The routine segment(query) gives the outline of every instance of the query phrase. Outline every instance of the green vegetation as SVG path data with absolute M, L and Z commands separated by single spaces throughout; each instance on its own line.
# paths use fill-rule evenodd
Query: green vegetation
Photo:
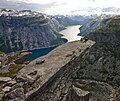
M 14 63 L 15 61 L 23 56 L 21 53 L 14 53 L 16 54 L 9 55 L 6 59 L 8 67 L 8 71 L 4 72 L 0 72 L 0 77 L 9 77 L 14 78 L 17 74 L 19 71 L 19 70 L 23 68 L 23 64 L 18 64 Z M 2 53 L 2 52 L 1 51 L 1 53 Z
M 8 56 L 8 61 L 9 63 L 14 61 L 20 58 L 21 57 L 21 53 L 16 53 L 16 54 Z
M 0 51 L 0 54 L 4 54 L 5 53 Z
M 23 68 L 22 64 L 11 64 L 9 70 L 9 72 L 1 73 L 0 72 L 0 77 L 9 77 L 14 78 L 17 74 L 19 71 L 19 70 Z
M 5 53 L 0 51 L 0 56 L 3 56 L 4 54 Z

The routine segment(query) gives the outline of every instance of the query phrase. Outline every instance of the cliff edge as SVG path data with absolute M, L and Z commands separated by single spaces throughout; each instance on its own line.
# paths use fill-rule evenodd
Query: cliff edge
M 20 71 L 17 75 L 15 79 L 17 83 L 11 87 L 11 89 L 5 95 L 6 99 L 8 99 L 8 101 L 120 101 L 120 86 L 119 88 L 120 82 L 120 46 L 120 36 L 119 38 L 120 31 L 119 26 L 120 28 L 120 16 L 114 16 L 116 17 L 112 17 L 111 21 L 104 27 L 96 30 L 90 33 L 82 40 L 64 44 L 58 47 L 51 52 L 47 55 L 39 58 L 33 61 L 26 66 L 22 69 Z
M 35 94 L 38 92 L 45 91 L 46 87 L 48 87 L 53 83 L 55 83 L 55 86 L 58 86 L 62 78 L 65 79 L 70 78 L 73 72 L 77 70 L 78 68 L 72 67 L 71 68 L 70 63 L 77 57 L 85 51 L 89 49 L 94 43 L 93 41 L 88 40 L 87 42 L 77 41 L 69 43 L 64 44 L 58 47 L 51 52 L 47 55 L 39 58 L 33 61 L 22 69 L 21 69 L 16 78 L 17 84 L 12 87 L 10 92 L 9 92 L 6 94 L 8 99 L 11 101 L 11 100 L 22 101 L 33 98 L 35 98 L 31 96 L 37 95 Z M 51 101 L 56 101 L 55 95 L 53 100 Z M 21 92 L 16 94 L 15 92 Z M 41 101 L 41 99 L 39 100 L 35 100 L 37 101 Z M 47 101 L 45 98 L 44 101 Z M 60 98 L 60 95 L 59 96 Z

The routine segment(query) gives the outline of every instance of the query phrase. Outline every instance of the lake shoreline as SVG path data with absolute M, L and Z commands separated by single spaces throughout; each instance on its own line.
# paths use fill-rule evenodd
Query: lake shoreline
M 35 60 L 35 59 L 45 55 L 47 54 L 57 47 L 63 44 L 58 44 L 60 45 L 54 45 L 47 47 L 33 49 L 27 50 L 18 51 L 18 53 L 31 52 L 33 53 L 28 57 L 28 59 L 26 60 L 31 61 Z M 73 30 L 72 33 L 73 31 L 72 35 L 74 36 L 71 36 L 75 39 L 74 40 L 70 40 L 68 39 L 69 37 L 68 38 L 63 36 L 65 36 L 66 33 L 64 33 L 64 35 L 62 34 L 63 35 L 62 38 L 64 38 L 68 40 L 66 43 L 74 41 L 80 40 L 81 36 L 78 36 L 78 35 L 80 32 L 79 28 L 83 25 L 73 25 L 71 26 L 66 27 L 66 29 L 62 30 L 64 32 L 65 30 L 68 34 L 69 36 L 69 33 L 67 31 L 71 31 L 71 28 Z M 61 35 L 61 31 L 59 32 Z M 69 29 L 70 27 L 70 30 Z
M 66 29 L 59 32 L 59 33 L 63 35 L 62 38 L 64 38 L 68 40 L 68 42 L 71 42 L 76 40 L 80 40 L 81 38 L 82 37 L 78 35 L 80 32 L 80 27 L 83 25 L 74 25 L 66 27 Z

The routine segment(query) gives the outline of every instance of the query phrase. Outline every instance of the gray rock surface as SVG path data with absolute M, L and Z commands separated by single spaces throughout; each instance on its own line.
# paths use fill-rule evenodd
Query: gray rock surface
M 91 95 L 92 94 L 88 91 L 85 91 L 81 89 L 74 86 L 73 86 L 71 90 L 70 90 L 66 99 L 66 101 L 88 101 Z
M 8 82 L 4 85 L 7 86 L 9 86 L 10 87 L 16 84 L 17 82 L 14 80 L 12 80 Z
M 23 100 L 25 96 L 24 97 L 24 92 L 23 88 L 18 88 L 14 90 L 8 93 L 7 92 L 7 97 L 10 99 L 8 100 L 13 99 L 16 101 L 23 101 Z
M 0 99 L 1 101 L 4 95 L 4 92 L 2 91 L 0 91 Z
M 4 52 L 10 52 L 22 50 L 26 50 L 30 49 L 39 48 L 47 47 L 52 45 L 56 45 L 64 43 L 64 40 L 59 36 L 61 36 L 58 32 L 59 27 L 60 27 L 59 23 L 55 19 L 51 19 L 45 15 L 41 13 L 36 12 L 32 11 L 34 12 L 28 10 L 24 11 L 18 11 L 10 10 L 12 11 L 7 10 L 3 11 L 1 9 L 0 14 L 0 50 Z M 63 27 L 62 25 L 61 27 Z
M 5 91 L 3 92 L 9 92 L 11 88 L 12 87 L 7 86 L 1 90 Z
M 53 86 L 57 87 L 55 86 L 61 87 L 58 89 L 62 89 L 61 86 L 66 88 L 65 92 L 67 95 L 67 92 L 71 84 L 70 82 L 66 81 L 67 80 L 66 77 L 70 78 L 72 73 L 73 72 L 79 68 L 63 67 L 68 64 L 81 54 L 82 54 L 82 52 L 90 48 L 94 43 L 94 42 L 89 40 L 85 43 L 79 41 L 68 43 L 60 46 L 55 49 L 47 55 L 37 59 L 33 61 L 20 71 L 17 76 L 15 80 L 11 80 L 4 84 L 3 87 L 4 93 L 2 97 L 5 96 L 5 98 L 9 101 L 23 101 L 30 96 L 33 97 L 30 95 L 37 92 L 35 91 L 41 91 L 41 88 L 48 87 L 47 85 L 51 84 L 51 81 L 54 81 L 58 76 L 58 83 Z M 51 100 L 57 99 L 59 98 L 54 96 L 56 95 L 50 95 L 56 98 L 53 99 L 53 97 Z M 62 76 L 63 82 L 60 83 L 60 79 Z M 49 91 L 53 92 L 53 88 Z M 64 73 L 61 75 L 62 71 Z M 41 99 L 44 99 L 42 96 Z M 57 90 L 54 92 L 58 92 Z M 45 61 L 43 62 L 40 61 Z M 10 88 L 9 90 L 7 89 Z M 47 91 L 46 89 L 45 92 Z M 49 95 L 48 97 L 50 97 Z M 69 69 L 70 68 L 72 69 Z M 65 82 L 67 83 L 64 83 Z
M 13 80 L 9 77 L 0 77 L 0 82 L 7 82 L 11 80 Z
M 120 43 L 120 39 L 119 34 L 120 30 L 118 29 L 120 24 L 119 25 L 120 17 L 118 16 L 113 18 L 112 18 L 111 22 L 104 28 L 94 32 L 87 36 L 89 38 L 97 42 L 91 47 L 86 50 L 80 54 L 70 62 L 63 66 L 59 72 L 54 75 L 54 78 L 50 79 L 49 78 L 50 82 L 45 83 L 38 91 L 34 93 L 25 100 L 28 101 L 59 101 L 69 101 L 74 97 L 72 101 L 77 101 L 79 98 L 75 92 L 74 90 L 71 90 L 73 85 L 76 87 L 86 91 L 90 92 L 91 95 L 89 97 L 88 96 L 86 101 L 119 101 L 119 90 L 116 89 L 118 89 L 120 84 L 119 82 L 120 78 L 119 71 L 120 65 L 119 67 L 120 61 L 120 57 L 119 59 L 120 54 L 119 47 Z M 75 48 L 77 46 L 73 47 L 71 44 L 71 48 Z M 108 39 L 104 40 L 103 40 L 106 36 L 107 38 Z M 67 56 L 67 57 L 71 56 L 71 54 L 65 56 Z M 61 55 L 63 54 L 58 53 Z M 61 53 L 63 53 L 62 50 Z M 110 37 L 113 36 L 115 37 Z M 77 52 L 72 52 L 75 53 Z
M 84 24 L 80 29 L 80 34 L 79 35 L 85 36 L 89 34 L 89 33 L 101 28 L 106 26 L 111 20 L 112 16 L 110 15 L 102 15 L 100 16 L 95 19 L 93 19 Z

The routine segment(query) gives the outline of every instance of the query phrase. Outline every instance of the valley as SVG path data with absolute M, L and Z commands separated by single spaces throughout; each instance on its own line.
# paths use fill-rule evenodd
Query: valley
M 78 23 L 77 17 L 63 16 L 58 15 L 54 16 L 47 15 L 33 11 L 28 10 L 20 11 L 8 10 L 2 9 L 4 10 L 0 10 L 0 52 L 0 71 L 0 101 L 120 101 L 120 38 L 120 15 L 101 15 L 97 17 L 90 19 L 84 20 L 87 18 L 85 17 Z

